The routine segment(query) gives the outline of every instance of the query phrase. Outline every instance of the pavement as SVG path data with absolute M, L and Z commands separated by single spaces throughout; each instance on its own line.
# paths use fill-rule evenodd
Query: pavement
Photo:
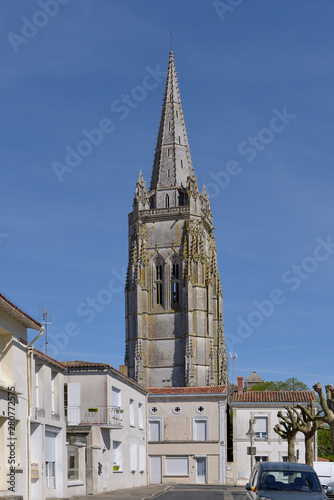
M 96 495 L 82 496 L 75 497 L 75 500 L 127 500 L 125 499 L 134 500 L 150 500 L 155 498 L 172 488 L 174 486 L 158 485 L 148 485 L 150 486 L 136 487 L 127 489 L 117 490 Z M 74 500 L 73 498 L 70 500 Z
M 127 500 L 151 500 L 158 497 L 167 491 L 176 487 L 179 488 L 189 488 L 189 485 L 148 485 L 150 486 L 137 487 L 126 489 L 116 490 L 109 492 L 93 495 L 72 497 L 71 500 Z M 233 487 L 220 486 L 224 493 L 225 500 L 234 500 L 231 492 L 236 493 L 243 493 L 244 489 L 239 489 L 239 491 Z M 209 484 L 203 487 L 210 488 Z M 217 486 L 211 488 L 217 488 Z

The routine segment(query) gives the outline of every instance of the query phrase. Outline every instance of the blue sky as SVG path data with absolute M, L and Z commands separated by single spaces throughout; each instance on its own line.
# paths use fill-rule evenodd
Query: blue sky
M 294 376 L 311 386 L 314 382 L 333 383 L 333 298 L 334 294 L 333 161 L 334 106 L 333 24 L 334 6 L 330 1 L 290 0 L 177 1 L 133 0 L 2 0 L 0 7 L 2 80 L 0 84 L 2 105 L 1 157 L 2 162 L 0 239 L 1 293 L 37 320 L 39 307 L 50 307 L 52 323 L 49 327 L 49 354 L 59 360 L 81 359 L 109 363 L 117 368 L 124 358 L 124 284 L 127 261 L 127 215 L 132 209 L 134 188 L 140 168 L 149 185 L 162 101 L 170 42 L 169 31 L 173 30 L 173 48 L 194 167 L 200 186 L 207 184 L 214 217 L 219 264 L 224 294 L 224 319 L 228 351 L 237 353 L 234 374 L 246 377 L 255 369 L 265 380 L 280 380 Z M 104 131 L 90 136 L 95 145 L 87 146 L 85 135 L 100 127 Z M 83 155 L 74 157 L 72 151 L 78 148 Z M 42 341 L 35 346 L 45 349 Z

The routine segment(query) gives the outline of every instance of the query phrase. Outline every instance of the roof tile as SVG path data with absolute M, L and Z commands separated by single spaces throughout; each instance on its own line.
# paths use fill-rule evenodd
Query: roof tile
M 276 402 L 289 403 L 293 402 L 298 403 L 305 403 L 312 402 L 316 401 L 316 399 L 314 391 L 247 391 L 245 392 L 238 392 L 234 393 L 233 398 L 233 402 L 249 402 L 253 403 L 258 402 Z

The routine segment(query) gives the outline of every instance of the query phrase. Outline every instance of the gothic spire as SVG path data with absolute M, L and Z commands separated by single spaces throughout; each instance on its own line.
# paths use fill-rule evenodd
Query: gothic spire
M 192 164 L 186 129 L 185 124 L 176 74 L 173 51 L 169 52 L 169 61 L 163 106 L 156 148 L 152 176 L 150 190 L 173 187 L 185 187 L 188 176 L 194 174 Z

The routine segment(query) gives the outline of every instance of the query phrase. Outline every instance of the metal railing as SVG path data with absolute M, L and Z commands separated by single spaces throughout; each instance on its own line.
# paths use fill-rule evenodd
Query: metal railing
M 121 408 L 113 406 L 100 406 L 94 407 L 84 408 L 77 406 L 66 406 L 65 409 L 66 420 L 68 425 L 108 425 L 112 426 L 121 427 L 122 425 L 122 412 Z

